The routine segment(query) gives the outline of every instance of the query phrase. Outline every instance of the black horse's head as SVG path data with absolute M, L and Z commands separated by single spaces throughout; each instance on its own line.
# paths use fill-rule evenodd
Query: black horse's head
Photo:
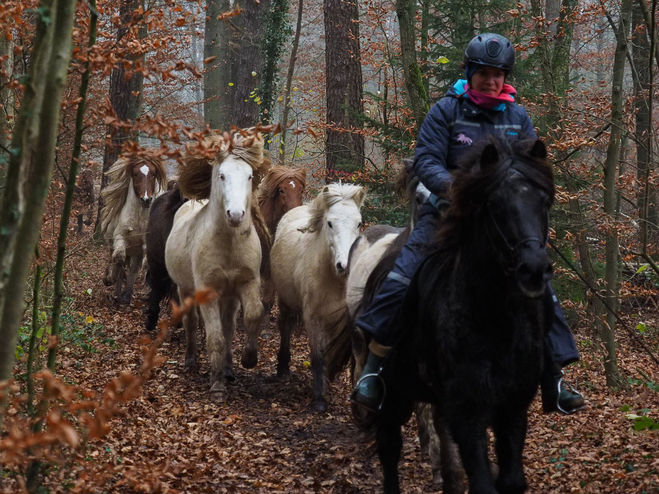
M 498 261 L 508 275 L 514 276 L 523 294 L 528 297 L 539 297 L 543 295 L 553 272 L 546 250 L 548 230 L 548 213 L 554 198 L 553 170 L 547 159 L 547 151 L 541 140 L 509 144 L 492 141 L 479 149 L 471 158 L 467 157 L 461 170 L 456 175 L 452 192 L 452 212 L 462 222 L 470 223 L 482 237 L 488 239 Z

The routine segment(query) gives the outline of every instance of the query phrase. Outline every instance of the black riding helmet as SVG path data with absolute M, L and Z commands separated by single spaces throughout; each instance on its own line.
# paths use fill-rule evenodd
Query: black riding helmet
M 510 41 L 504 37 L 500 35 L 492 33 L 484 33 L 473 38 L 467 46 L 464 55 L 464 63 L 466 67 L 476 65 L 496 67 L 505 70 L 508 74 L 512 71 L 515 61 L 515 53 L 514 48 Z

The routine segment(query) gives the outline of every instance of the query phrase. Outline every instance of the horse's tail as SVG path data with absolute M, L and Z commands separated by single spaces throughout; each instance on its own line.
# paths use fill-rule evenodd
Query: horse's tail
M 257 204 L 255 200 L 251 206 L 251 213 L 253 222 L 258 236 L 261 243 L 262 253 L 262 259 L 260 269 L 260 273 L 263 278 L 270 278 L 270 251 L 272 247 L 272 236 Z
M 342 309 L 342 313 L 337 319 L 336 323 L 329 328 L 328 333 L 328 341 L 325 352 L 325 371 L 329 380 L 332 381 L 341 373 L 351 360 L 352 356 L 352 346 L 354 326 L 353 321 L 347 308 Z

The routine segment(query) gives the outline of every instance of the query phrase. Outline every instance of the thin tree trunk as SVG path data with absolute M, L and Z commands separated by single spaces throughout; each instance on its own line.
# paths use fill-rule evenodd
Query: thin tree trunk
M 231 49 L 231 26 L 227 21 L 218 19 L 221 14 L 230 10 L 231 6 L 229 0 L 207 0 L 206 4 L 207 8 L 206 15 L 204 49 L 204 59 L 215 58 L 206 68 L 204 75 L 204 121 L 211 129 L 228 130 L 232 123 L 233 111 L 233 89 L 235 83 L 232 71 L 233 69 Z
M 397 0 L 396 6 L 399 25 L 401 42 L 401 58 L 405 80 L 405 86 L 407 90 L 407 97 L 415 118 L 417 132 L 420 127 L 429 109 L 427 95 L 417 60 L 416 55 L 416 37 L 415 30 L 416 14 L 415 16 L 416 2 L 413 0 Z
M 261 80 L 257 93 L 261 100 L 260 113 L 261 122 L 266 125 L 272 122 L 279 77 L 279 71 L 278 67 L 283 49 L 290 34 L 290 29 L 288 21 L 288 15 L 289 5 L 288 0 L 272 0 L 269 4 L 269 8 L 263 10 L 267 15 L 264 23 L 262 48 L 263 52 L 263 58 L 261 72 Z
M 31 57 L 32 61 L 25 84 L 25 91 L 11 146 L 14 151 L 9 161 L 7 185 L 3 195 L 0 213 L 0 381 L 9 378 L 13 366 L 17 334 L 24 308 L 23 291 L 38 238 L 44 206 L 50 183 L 54 158 L 62 92 L 65 84 L 71 52 L 73 22 L 76 0 L 41 0 L 36 38 Z M 44 20 L 50 21 L 46 27 Z
M 620 11 L 620 19 L 617 31 L 617 40 L 613 66 L 612 92 L 611 99 L 611 131 L 604 168 L 604 210 L 607 216 L 609 224 L 606 233 L 606 242 L 605 253 L 606 259 L 605 278 L 607 290 L 605 298 L 609 307 L 617 308 L 619 285 L 618 269 L 619 263 L 619 248 L 617 228 L 618 216 L 616 209 L 616 180 L 618 176 L 618 172 L 623 124 L 622 118 L 623 102 L 623 87 L 625 63 L 627 54 L 627 38 L 630 26 L 632 0 L 622 0 Z M 617 362 L 616 341 L 616 320 L 614 314 L 607 313 L 606 324 L 602 333 L 602 339 L 606 349 L 607 355 L 604 363 L 607 385 L 614 387 L 618 387 L 623 385 Z
M 13 47 L 13 40 L 0 35 L 0 188 L 4 187 L 4 182 L 6 163 L 8 159 L 7 150 L 11 141 L 11 134 L 15 104 L 14 99 L 14 90 L 8 87 L 8 83 L 13 77 L 13 66 L 14 62 Z
M 282 131 L 280 135 L 280 141 L 279 154 L 278 158 L 281 165 L 285 165 L 288 128 L 288 121 L 290 108 L 292 81 L 294 75 L 302 23 L 304 0 L 299 0 L 298 5 L 298 11 L 296 29 L 292 48 L 287 76 L 282 114 Z
M 358 10 L 356 0 L 324 0 L 326 83 L 327 126 L 326 135 L 326 169 L 331 177 L 336 169 L 348 171 L 364 168 L 364 137 L 361 131 L 360 117 L 363 113 L 363 91 L 359 35 Z

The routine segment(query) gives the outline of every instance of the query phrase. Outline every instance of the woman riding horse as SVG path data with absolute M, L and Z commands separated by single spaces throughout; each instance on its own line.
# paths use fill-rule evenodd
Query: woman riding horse
M 536 138 L 534 128 L 525 110 L 514 102 L 515 88 L 505 83 L 515 63 L 514 48 L 508 39 L 496 34 L 488 33 L 474 37 L 467 47 L 464 56 L 464 68 L 467 80 L 458 80 L 444 97 L 435 104 L 426 117 L 421 127 L 415 150 L 414 170 L 421 181 L 432 193 L 429 199 L 421 208 L 419 220 L 396 261 L 395 265 L 373 300 L 356 322 L 356 326 L 372 337 L 369 347 L 370 352 L 360 380 L 352 393 L 351 400 L 366 411 L 363 424 L 373 423 L 369 416 L 377 412 L 382 401 L 384 391 L 377 376 L 385 358 L 398 335 L 394 334 L 393 321 L 401 305 L 408 286 L 418 266 L 429 253 L 428 248 L 437 231 L 442 211 L 448 204 L 445 198 L 460 157 L 475 143 L 491 136 L 512 141 L 524 138 Z M 552 326 L 545 340 L 545 361 L 541 386 L 544 412 L 559 411 L 566 414 L 574 413 L 584 407 L 584 397 L 563 381 L 561 368 L 579 359 L 579 353 L 556 296 L 552 292 L 554 303 L 554 316 Z

